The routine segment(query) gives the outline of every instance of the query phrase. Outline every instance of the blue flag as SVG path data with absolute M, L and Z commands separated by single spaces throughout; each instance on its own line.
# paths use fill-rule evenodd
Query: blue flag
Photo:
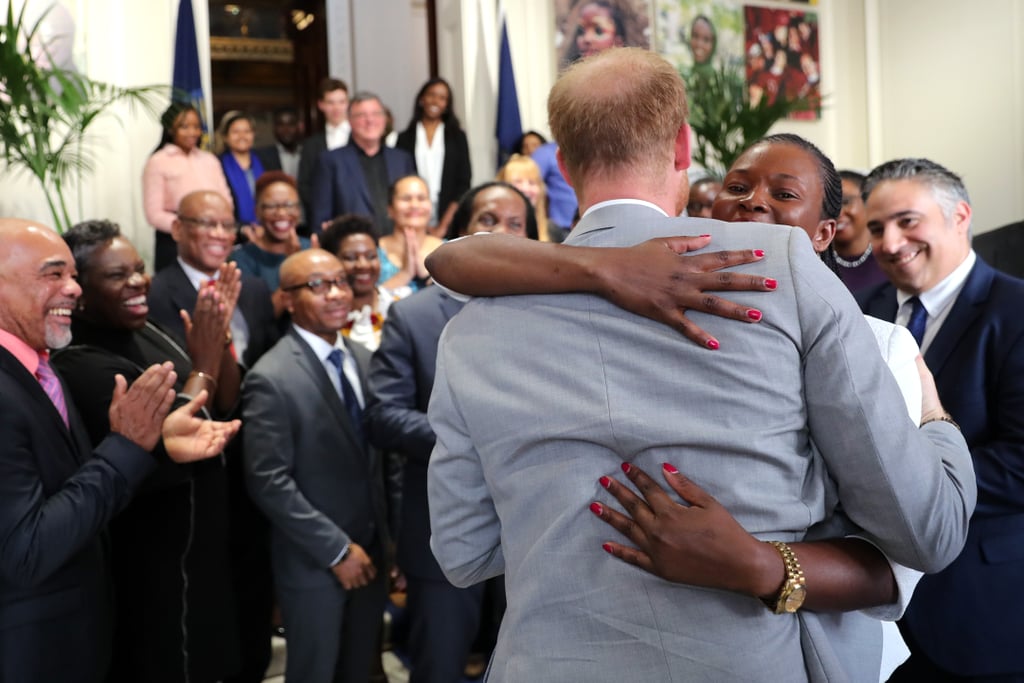
M 180 0 L 177 21 L 172 82 L 173 87 L 172 100 L 193 105 L 199 112 L 202 121 L 203 103 L 203 95 L 194 18 L 191 0 Z M 201 123 L 205 134 L 206 130 L 205 120 Z
M 504 153 L 498 156 L 507 155 L 522 134 L 522 126 L 514 74 L 512 64 L 506 21 L 503 16 L 502 21 L 499 66 L 497 113 L 496 126 L 496 132 L 500 151 Z

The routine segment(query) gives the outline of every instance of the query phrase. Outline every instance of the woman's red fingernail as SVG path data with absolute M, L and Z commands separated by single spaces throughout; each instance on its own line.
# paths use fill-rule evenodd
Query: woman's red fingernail
M 755 249 L 753 252 L 755 256 L 756 257 L 760 258 L 764 256 L 764 250 L 760 249 Z
M 703 234 L 698 236 L 700 237 L 698 238 L 708 238 L 712 236 L 709 234 Z
M 668 463 L 663 463 L 662 467 L 664 471 L 670 474 L 678 474 L 678 470 L 672 465 Z
M 764 280 L 764 285 L 767 289 L 774 290 L 776 289 L 778 284 L 776 279 L 768 278 Z
M 600 485 L 606 489 L 610 487 L 611 483 L 611 479 L 606 476 L 601 476 L 599 480 Z
M 761 311 L 754 309 L 749 309 L 746 314 L 749 319 L 755 321 L 760 321 L 762 317 Z
M 705 343 L 707 348 L 714 350 L 718 350 L 720 346 L 718 341 L 714 339 L 708 339 Z
M 603 514 L 603 507 L 600 503 L 594 502 L 590 506 L 589 505 L 590 509 L 595 515 L 600 516 Z
M 612 547 L 610 543 L 605 543 L 601 545 L 603 546 L 602 547 L 607 553 L 612 554 Z
M 621 464 L 621 468 L 624 473 L 628 475 L 630 472 L 632 468 L 630 464 L 625 462 Z

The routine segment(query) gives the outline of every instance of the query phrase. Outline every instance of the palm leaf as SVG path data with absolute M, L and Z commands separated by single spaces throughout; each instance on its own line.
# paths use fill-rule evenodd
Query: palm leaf
M 690 111 L 689 121 L 696 140 L 693 155 L 695 161 L 720 177 L 752 142 L 764 136 L 775 123 L 794 112 L 807 109 L 810 105 L 807 99 L 786 99 L 781 93 L 771 104 L 764 98 L 755 106 L 750 106 L 744 75 L 740 67 L 728 64 L 713 68 L 683 75 L 686 82 Z
M 57 230 L 62 232 L 72 224 L 63 192 L 69 182 L 93 170 L 97 161 L 96 148 L 90 144 L 89 129 L 102 116 L 112 113 L 113 105 L 126 103 L 130 112 L 141 109 L 155 118 L 159 104 L 168 91 L 167 86 L 151 86 L 124 88 L 92 80 L 76 71 L 53 66 L 42 67 L 33 58 L 32 49 L 41 50 L 52 65 L 46 45 L 35 39 L 45 15 L 30 26 L 25 23 L 25 5 L 16 16 L 9 2 L 4 25 L 0 25 L 0 157 L 13 172 L 28 172 L 41 183 Z

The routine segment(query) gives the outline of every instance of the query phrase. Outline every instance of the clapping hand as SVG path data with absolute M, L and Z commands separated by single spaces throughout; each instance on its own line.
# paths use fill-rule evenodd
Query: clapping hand
M 161 432 L 165 449 L 172 460 L 178 463 L 186 463 L 209 458 L 221 453 L 229 440 L 236 434 L 241 425 L 239 420 L 224 422 L 203 419 L 195 416 L 207 400 L 208 394 L 207 390 L 202 390 L 195 398 L 169 414 L 163 422 Z

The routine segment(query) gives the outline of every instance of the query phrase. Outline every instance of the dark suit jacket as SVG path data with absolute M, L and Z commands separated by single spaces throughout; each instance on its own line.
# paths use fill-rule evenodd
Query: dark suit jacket
M 178 312 L 183 309 L 191 313 L 195 306 L 197 293 L 181 266 L 176 261 L 153 277 L 148 297 L 150 309 L 149 317 L 174 334 L 183 342 L 185 338 L 184 325 Z M 252 367 L 258 358 L 276 342 L 278 334 L 269 290 L 264 280 L 242 273 L 242 284 L 237 305 L 249 328 L 249 341 L 242 362 L 247 367 Z
M 359 435 L 322 365 L 310 346 L 292 329 L 247 374 L 243 390 L 244 452 L 247 484 L 252 498 L 271 521 L 271 544 L 275 583 L 289 589 L 333 588 L 338 582 L 329 568 L 347 542 L 356 542 L 371 554 L 379 571 L 384 567 L 382 551 L 388 546 L 386 507 L 380 457 Z M 359 345 L 345 341 L 360 367 L 361 380 L 369 358 L 369 351 Z M 363 380 L 364 398 L 368 393 Z
M 442 169 L 442 175 L 436 211 L 439 218 L 444 214 L 450 204 L 457 203 L 463 194 L 470 188 L 472 173 L 467 138 L 463 130 L 453 125 L 446 125 L 444 133 L 445 153 Z M 413 159 L 415 165 L 416 126 L 412 125 L 399 135 L 396 144 L 396 148 L 405 150 Z
M 925 355 L 945 407 L 959 424 L 970 447 L 977 477 L 978 499 L 963 552 L 945 571 L 921 579 L 903 622 L 929 658 L 943 668 L 960 675 L 1024 674 L 1024 650 L 1019 646 L 1024 629 L 1024 594 L 1019 587 L 1024 573 L 1024 318 L 1019 313 L 1024 297 L 1024 281 L 997 272 L 980 258 L 972 269 L 947 318 Z M 893 321 L 897 310 L 895 287 L 889 284 L 861 292 L 857 297 L 866 314 Z
M 146 451 L 119 435 L 110 435 L 92 453 L 82 420 L 68 397 L 69 431 L 36 379 L 6 349 L 0 349 L 0 520 L 0 681 L 40 683 L 51 681 L 93 682 L 101 680 L 110 657 L 110 589 L 103 530 L 108 521 L 122 508 L 156 463 Z
M 341 214 L 352 213 L 375 217 L 380 221 L 383 217 L 375 215 L 371 195 L 364 176 L 354 141 L 350 141 L 348 145 L 321 154 L 319 164 L 314 183 L 312 232 L 319 233 L 321 223 Z M 415 165 L 411 156 L 402 150 L 382 146 L 380 152 L 384 157 L 389 185 L 404 176 L 415 174 Z
M 260 160 L 265 171 L 278 170 L 282 170 L 282 166 L 278 149 L 276 143 L 271 145 L 254 149 L 253 152 Z M 301 155 L 300 157 L 300 165 L 301 163 Z
M 1024 220 L 979 235 L 974 238 L 972 245 L 977 254 L 995 268 L 1016 277 L 1024 277 Z
M 300 196 L 302 202 L 307 223 L 310 223 L 314 208 L 313 203 L 316 176 L 320 161 L 320 156 L 327 151 L 325 132 L 318 132 L 303 141 L 297 182 Z M 306 226 L 312 231 L 311 226 Z
M 436 439 L 426 414 L 433 385 L 438 342 L 445 325 L 464 305 L 451 298 L 438 287 L 429 287 L 409 298 L 395 303 L 390 307 L 383 330 L 381 343 L 370 364 L 369 380 L 371 397 L 366 416 L 369 438 L 374 445 L 383 450 L 400 452 L 405 458 L 399 526 L 396 530 L 398 566 L 409 576 L 437 580 L 446 580 L 429 547 L 430 530 L 427 497 L 427 466 Z

